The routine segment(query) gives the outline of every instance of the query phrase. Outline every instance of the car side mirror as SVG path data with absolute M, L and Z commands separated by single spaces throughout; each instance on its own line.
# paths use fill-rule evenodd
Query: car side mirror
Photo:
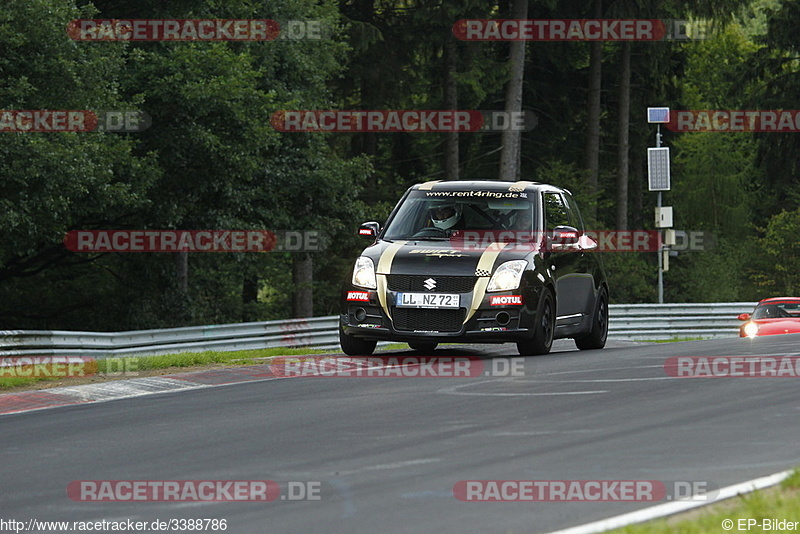
M 743 313 L 737 316 L 740 321 L 746 321 L 750 319 L 751 315 L 748 313 Z
M 376 238 L 380 231 L 380 225 L 378 222 L 370 221 L 371 222 L 366 222 L 360 225 L 358 232 L 359 235 L 367 237 Z
M 580 248 L 578 243 L 580 236 L 580 232 L 574 227 L 564 225 L 560 225 L 555 227 L 549 239 L 549 249 L 552 251 L 573 250 L 577 250 Z

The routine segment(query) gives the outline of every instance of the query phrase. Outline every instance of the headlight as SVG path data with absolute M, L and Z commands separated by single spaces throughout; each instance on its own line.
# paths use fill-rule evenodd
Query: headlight
M 371 289 L 377 289 L 376 279 L 373 261 L 367 257 L 361 256 L 356 261 L 352 277 L 352 284 L 356 286 Z
M 750 322 L 745 325 L 744 326 L 744 332 L 746 336 L 751 338 L 756 337 L 757 334 L 759 329 L 757 324 L 752 322 Z
M 527 266 L 527 261 L 523 260 L 514 260 L 503 263 L 496 269 L 489 282 L 487 288 L 487 292 L 503 291 L 517 289 L 520 283 L 522 274 Z

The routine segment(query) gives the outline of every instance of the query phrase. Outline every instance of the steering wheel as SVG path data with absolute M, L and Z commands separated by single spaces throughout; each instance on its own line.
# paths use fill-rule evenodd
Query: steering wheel
M 448 231 L 446 230 L 435 227 L 427 227 L 423 228 L 412 236 L 412 239 L 418 239 L 428 237 L 445 237 L 449 235 Z

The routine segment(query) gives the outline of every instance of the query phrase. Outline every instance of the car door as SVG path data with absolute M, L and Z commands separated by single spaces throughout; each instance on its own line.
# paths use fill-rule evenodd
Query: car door
M 580 239 L 581 247 L 575 256 L 576 266 L 575 275 L 571 281 L 572 292 L 570 297 L 575 301 L 570 305 L 575 307 L 575 312 L 590 315 L 594 312 L 597 289 L 595 281 L 595 274 L 599 268 L 596 248 L 597 244 L 594 240 L 585 235 L 585 228 L 577 204 L 569 192 L 564 191 L 562 195 L 570 224 L 577 229 L 583 237 Z
M 577 246 L 565 246 L 557 244 L 553 244 L 551 239 L 557 226 L 573 226 L 575 219 L 575 214 L 571 214 L 562 194 L 555 191 L 543 192 L 544 217 L 546 234 L 548 241 L 548 262 L 556 283 L 557 319 L 556 326 L 563 326 L 581 323 L 585 307 L 586 297 L 581 294 L 585 292 L 585 279 L 580 267 L 581 252 Z

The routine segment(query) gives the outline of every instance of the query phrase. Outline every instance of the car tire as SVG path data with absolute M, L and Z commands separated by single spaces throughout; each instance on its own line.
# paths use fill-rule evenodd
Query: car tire
M 590 333 L 574 340 L 578 349 L 583 350 L 591 350 L 604 348 L 607 339 L 609 318 L 608 311 L 608 296 L 605 289 L 601 289 L 598 296 L 595 312 L 592 318 L 592 329 Z
M 427 342 L 409 342 L 408 344 L 410 348 L 416 351 L 421 352 L 431 352 L 435 350 L 439 343 Z
M 551 350 L 554 337 L 556 312 L 552 292 L 544 289 L 537 312 L 533 338 L 529 340 L 517 342 L 517 347 L 519 354 L 523 356 L 548 354 Z
M 339 339 L 341 348 L 344 353 L 350 356 L 368 356 L 372 354 L 376 348 L 377 342 L 376 340 L 363 339 L 345 333 L 342 327 L 340 325 L 339 334 Z

